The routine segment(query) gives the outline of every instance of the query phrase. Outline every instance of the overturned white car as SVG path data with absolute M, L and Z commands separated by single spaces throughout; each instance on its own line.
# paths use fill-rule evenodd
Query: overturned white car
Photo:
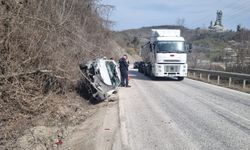
M 85 89 L 87 93 L 87 94 L 91 96 L 90 99 L 91 102 L 99 102 L 104 100 L 113 94 L 116 93 L 120 84 L 120 74 L 119 70 L 118 65 L 114 60 L 106 59 L 107 58 L 103 58 L 99 59 L 93 60 L 87 62 L 86 64 L 82 64 L 80 65 L 80 69 L 85 81 L 84 82 Z

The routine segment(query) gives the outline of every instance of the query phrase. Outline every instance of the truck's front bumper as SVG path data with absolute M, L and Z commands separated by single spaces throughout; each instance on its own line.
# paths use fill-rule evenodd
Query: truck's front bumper
M 153 68 L 152 69 L 153 73 L 155 77 L 186 77 L 187 75 L 187 64 L 155 64 Z

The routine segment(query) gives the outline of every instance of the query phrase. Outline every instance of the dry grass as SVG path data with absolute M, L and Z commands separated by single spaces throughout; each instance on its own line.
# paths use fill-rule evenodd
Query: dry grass
M 21 135 L 23 129 L 32 126 L 34 118 L 46 113 L 51 115 L 47 117 L 56 118 L 51 114 L 58 109 L 58 104 L 63 105 L 69 105 L 62 100 L 70 91 L 74 92 L 76 83 L 79 78 L 78 63 L 94 58 L 104 56 L 117 58 L 117 54 L 113 52 L 114 48 L 110 38 L 110 31 L 108 30 L 106 21 L 101 18 L 99 12 L 105 13 L 109 13 L 107 9 L 103 9 L 107 12 L 99 11 L 101 9 L 95 0 L 46 0 L 42 1 L 38 0 L 1 0 L 0 3 L 0 146 L 5 144 L 10 141 L 14 142 L 17 137 Z

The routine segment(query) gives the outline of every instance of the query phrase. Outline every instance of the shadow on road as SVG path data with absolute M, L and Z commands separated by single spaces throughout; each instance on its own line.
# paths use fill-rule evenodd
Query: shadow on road
M 177 81 L 176 79 L 164 77 L 165 78 L 157 78 L 153 80 L 149 77 L 144 75 L 143 73 L 138 72 L 138 70 L 136 69 L 132 69 L 134 70 L 129 70 L 129 76 L 131 79 L 140 80 L 155 81 Z

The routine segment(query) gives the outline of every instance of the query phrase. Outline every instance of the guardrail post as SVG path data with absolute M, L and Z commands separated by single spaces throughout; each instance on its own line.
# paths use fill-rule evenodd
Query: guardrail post
M 218 86 L 220 83 L 220 76 L 218 74 L 217 81 Z
M 233 78 L 229 77 L 229 87 L 231 87 L 232 79 Z
M 234 83 L 234 79 L 238 79 L 242 81 L 244 83 L 240 83 L 242 88 L 244 89 L 248 88 L 248 85 L 250 80 L 250 76 L 249 74 L 245 74 L 233 72 L 229 72 L 219 71 L 212 70 L 196 69 L 189 69 L 190 74 L 189 74 L 191 78 L 197 79 L 197 78 L 207 80 L 208 83 L 212 81 L 213 84 L 213 80 L 211 80 L 211 77 L 217 76 L 217 84 L 215 83 L 216 85 L 220 85 L 222 81 L 220 81 L 224 78 L 228 78 L 228 86 L 230 87 L 234 87 L 235 84 L 239 85 L 237 84 L 239 83 Z
M 245 89 L 246 85 L 246 80 L 243 80 L 243 89 Z

